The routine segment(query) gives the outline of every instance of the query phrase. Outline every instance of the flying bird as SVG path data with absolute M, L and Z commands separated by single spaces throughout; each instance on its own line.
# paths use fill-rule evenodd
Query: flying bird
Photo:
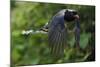
M 68 33 L 68 29 L 67 24 L 69 24 L 73 22 L 71 21 L 75 21 L 75 46 L 80 47 L 79 45 L 81 44 L 79 44 L 80 40 L 80 27 L 79 16 L 77 11 L 72 9 L 63 9 L 61 10 L 54 15 L 50 20 L 49 22 L 44 25 L 45 26 L 40 29 L 36 31 L 32 30 L 24 31 L 22 31 L 22 34 L 26 35 L 40 33 L 44 33 L 44 32 L 48 34 L 48 39 L 49 47 L 51 52 L 51 56 L 52 55 L 55 57 L 60 57 L 64 56 L 64 49 L 66 48 L 67 44 Z
M 49 45 L 52 56 L 53 54 L 55 57 L 59 57 L 64 56 L 64 48 L 65 48 L 67 44 L 67 40 L 68 34 L 67 33 L 68 31 L 67 24 L 69 24 L 73 21 L 75 21 L 75 37 L 76 43 L 79 47 L 80 35 L 80 29 L 79 16 L 77 11 L 72 9 L 63 9 L 61 10 L 53 16 L 47 24 L 42 28 L 40 29 L 43 31 L 47 32 L 48 36 Z

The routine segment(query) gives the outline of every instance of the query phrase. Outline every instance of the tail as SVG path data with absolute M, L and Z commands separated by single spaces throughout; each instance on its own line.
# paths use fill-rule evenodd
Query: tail
M 48 23 L 46 23 L 43 27 L 37 30 L 31 30 L 33 29 L 28 30 L 24 30 L 22 31 L 22 35 L 26 35 L 39 33 L 47 33 L 48 31 Z

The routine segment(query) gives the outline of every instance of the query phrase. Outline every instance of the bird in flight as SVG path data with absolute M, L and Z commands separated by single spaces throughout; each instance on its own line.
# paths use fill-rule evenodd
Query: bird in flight
M 68 33 L 68 29 L 67 24 L 69 24 L 73 22 L 71 21 L 75 21 L 75 31 L 74 29 L 75 33 L 75 46 L 78 46 L 79 48 L 80 43 L 79 45 L 80 37 L 80 27 L 79 16 L 77 11 L 72 9 L 63 9 L 61 10 L 52 17 L 48 23 L 47 22 L 45 26 L 40 29 L 38 30 L 40 31 L 36 31 L 34 32 L 33 30 L 23 31 L 22 34 L 27 35 L 31 33 L 33 34 L 38 33 L 43 33 L 44 30 L 45 34 L 47 31 L 48 37 L 49 47 L 51 52 L 51 56 L 52 55 L 55 57 L 60 57 L 64 56 L 64 49 L 66 48 L 67 44 Z
M 61 10 L 53 16 L 47 24 L 42 28 L 40 29 L 43 31 L 47 32 L 48 36 L 48 40 L 51 53 L 53 55 L 56 57 L 60 57 L 64 55 L 64 48 L 65 48 L 67 44 L 67 40 L 68 34 L 67 35 L 68 30 L 67 25 L 68 24 L 72 23 L 72 21 L 75 21 L 75 37 L 76 45 L 79 46 L 80 36 L 80 29 L 79 16 L 77 11 L 72 9 L 63 9 Z

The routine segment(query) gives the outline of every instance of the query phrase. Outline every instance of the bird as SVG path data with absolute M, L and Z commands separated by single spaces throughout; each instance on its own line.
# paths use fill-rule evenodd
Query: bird
M 56 57 L 60 57 L 64 56 L 64 49 L 66 48 L 67 44 L 68 31 L 67 24 L 69 24 L 73 21 L 75 21 L 75 38 L 77 46 L 79 46 L 80 36 L 80 25 L 79 16 L 77 11 L 73 9 L 63 9 L 58 12 L 52 17 L 48 23 L 46 23 L 42 29 L 41 27 L 41 30 L 47 32 L 48 36 L 48 40 L 50 51 L 51 54 Z

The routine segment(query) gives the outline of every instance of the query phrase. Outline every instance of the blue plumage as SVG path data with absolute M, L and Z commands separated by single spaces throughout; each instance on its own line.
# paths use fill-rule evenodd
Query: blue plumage
M 46 29 L 48 29 L 48 37 L 49 45 L 51 53 L 51 55 L 52 55 L 57 58 L 63 57 L 64 55 L 64 48 L 66 48 L 67 44 L 67 35 L 68 37 L 67 32 L 67 27 L 65 25 L 66 23 L 70 23 L 72 21 L 77 20 L 76 23 L 75 27 L 76 25 L 75 36 L 77 38 L 75 38 L 78 43 L 79 43 L 80 35 L 80 25 L 78 16 L 76 11 L 74 10 L 64 9 L 60 11 L 55 15 L 54 15 L 48 24 L 48 25 L 45 26 Z

